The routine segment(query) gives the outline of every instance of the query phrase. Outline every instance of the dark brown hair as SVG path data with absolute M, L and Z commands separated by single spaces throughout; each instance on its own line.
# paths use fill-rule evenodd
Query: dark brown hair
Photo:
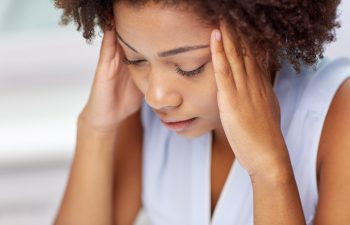
M 77 25 L 77 30 L 83 30 L 83 37 L 89 41 L 95 36 L 95 27 L 99 26 L 102 30 L 106 28 L 111 28 L 110 19 L 113 13 L 113 4 L 121 1 L 139 7 L 143 6 L 149 2 L 153 2 L 167 6 L 184 6 L 191 9 L 206 21 L 212 24 L 217 24 L 220 19 L 226 20 L 232 27 L 232 31 L 239 35 L 253 50 L 257 57 L 266 67 L 270 71 L 275 71 L 279 69 L 281 65 L 281 59 L 287 59 L 298 71 L 303 63 L 310 65 L 315 63 L 318 59 L 323 57 L 324 44 L 335 40 L 335 28 L 340 26 L 337 20 L 337 10 L 340 0 L 55 0 L 56 7 L 63 9 L 63 13 L 61 23 L 66 24 L 73 20 Z

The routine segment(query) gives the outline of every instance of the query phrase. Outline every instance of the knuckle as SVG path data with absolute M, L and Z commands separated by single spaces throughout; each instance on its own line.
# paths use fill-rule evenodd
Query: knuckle
M 223 46 L 218 46 L 216 49 L 217 52 L 221 54 L 223 54 L 225 51 Z
M 231 56 L 239 55 L 239 49 L 233 46 L 229 47 L 228 46 L 227 53 Z
M 232 72 L 229 66 L 225 65 L 225 66 L 220 67 L 217 72 L 222 75 L 227 76 L 232 76 Z

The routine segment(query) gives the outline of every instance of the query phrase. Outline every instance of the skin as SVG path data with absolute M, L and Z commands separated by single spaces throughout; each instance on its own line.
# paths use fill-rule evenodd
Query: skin
M 137 64 L 128 66 L 131 75 L 136 85 L 145 97 L 146 102 L 150 105 L 159 118 L 164 119 L 169 119 L 186 120 L 194 117 L 198 117 L 197 121 L 188 129 L 179 133 L 180 135 L 188 137 L 197 137 L 211 130 L 216 129 L 215 133 L 224 134 L 217 129 L 222 129 L 219 116 L 216 94 L 217 90 L 211 59 L 210 44 L 210 34 L 213 27 L 204 27 L 202 22 L 198 19 L 194 20 L 193 15 L 184 12 L 179 14 L 180 12 L 165 8 L 161 10 L 159 6 L 147 7 L 139 11 L 127 6 L 123 4 L 119 4 L 115 7 L 116 23 L 116 29 L 119 35 L 118 40 L 128 60 L 145 60 Z M 166 51 L 183 46 L 207 46 L 197 49 L 166 57 L 158 57 L 158 52 Z M 203 72 L 190 78 L 176 73 L 176 67 L 189 71 L 199 68 L 203 63 L 205 66 Z M 137 53 L 127 46 L 131 46 Z M 176 16 L 179 20 L 173 20 Z M 205 101 L 197 101 L 202 98 Z
M 234 156 L 222 126 L 220 118 L 217 100 L 217 87 L 214 74 L 211 56 L 210 41 L 211 32 L 215 27 L 204 24 L 202 20 L 185 11 L 180 12 L 170 8 L 161 9 L 158 5 L 146 7 L 141 10 L 137 10 L 124 4 L 117 4 L 114 11 L 119 44 L 126 58 L 133 61 L 144 60 L 138 64 L 128 66 L 130 74 L 136 85 L 145 97 L 146 102 L 152 107 L 154 112 L 162 119 L 172 118 L 182 120 L 197 117 L 195 123 L 188 129 L 177 134 L 191 138 L 196 137 L 212 131 L 213 135 L 211 174 L 211 185 L 212 189 L 211 200 L 212 214 L 233 161 Z M 159 57 L 157 53 L 183 46 L 207 46 L 167 57 Z M 190 71 L 198 68 L 205 63 L 204 69 L 201 73 L 194 76 L 184 76 L 177 73 L 175 69 L 177 66 L 183 70 Z M 197 101 L 201 98 L 205 101 Z
M 158 5 L 150 4 L 139 10 L 120 3 L 114 7 L 116 27 L 121 47 L 129 60 L 145 60 L 139 65 L 129 65 L 130 75 L 150 106 L 161 119 L 168 118 L 186 119 L 194 117 L 199 118 L 193 126 L 178 134 L 189 137 L 196 137 L 212 130 L 214 136 L 212 166 L 212 212 L 225 180 L 232 161 L 237 158 L 251 176 L 254 195 L 254 215 L 256 224 L 305 224 L 299 196 L 285 143 L 280 128 L 280 114 L 278 102 L 272 88 L 272 79 L 261 68 L 251 53 L 249 46 L 244 45 L 248 53 L 243 56 L 240 52 L 235 35 L 230 33 L 227 23 L 221 21 L 219 27 L 209 26 L 189 11 L 182 11 L 171 8 L 162 8 Z M 324 146 L 332 145 L 334 149 L 344 149 L 343 144 L 350 147 L 350 143 L 344 139 L 340 142 L 334 143 L 334 132 L 329 132 L 325 129 L 322 136 L 317 163 L 318 173 L 323 180 L 320 190 L 335 188 L 325 180 L 336 182 L 339 178 L 321 170 L 325 167 L 323 158 L 327 150 Z M 209 44 L 211 48 L 202 48 L 165 58 L 157 56 L 158 52 L 182 46 L 205 45 Z M 324 202 L 332 202 L 337 210 L 345 205 L 327 199 L 321 190 L 319 210 L 317 216 L 331 221 L 336 217 L 328 212 Z M 173 67 L 178 66 L 184 70 L 192 70 L 197 68 L 205 63 L 205 69 L 198 75 L 191 77 L 185 77 L 176 73 Z M 334 120 L 336 125 L 345 116 L 330 110 L 325 127 Z M 344 89 L 349 89 L 348 80 L 339 91 L 338 95 L 343 95 Z M 326 165 L 333 170 L 337 167 L 336 159 Z M 341 175 L 350 183 L 350 177 L 348 171 Z M 340 210 L 342 221 L 350 221 Z M 342 104 L 350 105 L 343 100 L 337 107 Z M 322 225 L 321 220 L 316 217 L 316 221 Z M 344 194 L 350 190 L 342 188 Z M 342 133 L 350 135 L 349 131 Z M 349 151 L 343 154 L 350 155 Z M 218 179 L 213 178 L 216 174 Z
M 212 35 L 211 44 L 216 81 L 218 88 L 218 102 L 220 110 L 220 117 L 223 123 L 224 129 L 236 158 L 249 173 L 253 185 L 254 205 L 254 220 L 256 224 L 305 224 L 305 222 L 300 200 L 288 154 L 279 125 L 280 118 L 278 104 L 268 77 L 259 66 L 251 52 L 249 46 L 245 46 L 248 54 L 242 55 L 238 49 L 237 38 L 229 34 L 227 23 L 221 22 L 220 30 L 215 30 Z M 274 201 L 266 201 L 267 196 L 273 196 Z
M 210 27 L 190 12 L 168 7 L 162 8 L 158 5 L 150 4 L 142 10 L 118 3 L 114 8 L 116 26 L 110 31 L 106 30 L 103 38 L 99 60 L 91 93 L 87 104 L 79 117 L 76 153 L 64 199 L 55 224 L 113 224 L 113 217 L 117 214 L 116 224 L 131 224 L 140 206 L 139 198 L 141 190 L 139 175 L 135 171 L 141 172 L 141 154 L 133 150 L 129 158 L 116 156 L 130 154 L 123 149 L 141 149 L 141 131 L 140 122 L 129 116 L 139 110 L 142 97 L 145 96 L 147 102 L 160 118 L 188 119 L 194 117 L 199 117 L 197 121 L 188 129 L 178 134 L 191 138 L 212 131 L 214 135 L 212 165 L 212 211 L 233 160 L 237 159 L 245 168 L 251 177 L 254 199 L 254 224 L 305 224 L 299 196 L 286 147 L 280 129 L 280 114 L 269 76 L 263 72 L 250 51 L 249 46 L 245 46 L 248 55 L 242 56 L 238 47 L 235 35 L 228 32 L 228 26 L 223 20 L 218 27 Z M 317 163 L 319 198 L 314 224 L 349 224 L 350 216 L 347 212 L 350 200 L 350 118 L 350 78 L 338 90 L 327 115 L 320 142 Z M 188 45 L 208 45 L 208 47 L 166 58 L 157 56 L 158 52 Z M 175 65 L 185 70 L 192 70 L 206 63 L 204 72 L 194 77 L 185 77 L 175 72 Z M 141 65 L 125 66 L 121 62 L 125 55 L 133 60 L 147 60 Z M 135 137 L 140 138 L 131 142 L 120 131 L 130 131 L 122 126 L 133 128 Z M 140 53 L 135 53 L 120 40 L 117 41 L 116 32 L 127 43 Z M 112 207 L 113 196 L 116 207 Z M 215 38 L 218 31 L 221 38 Z M 113 190 L 113 181 L 117 184 Z M 114 154 L 117 159 L 113 161 Z

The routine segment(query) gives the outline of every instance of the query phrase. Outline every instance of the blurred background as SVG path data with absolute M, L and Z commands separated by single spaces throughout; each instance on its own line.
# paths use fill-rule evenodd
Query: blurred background
M 88 45 L 73 25 L 63 27 L 58 25 L 61 11 L 54 8 L 52 0 L 0 0 L 0 225 L 40 225 L 51 224 L 63 193 L 69 167 L 73 154 L 75 142 L 76 119 L 87 99 L 98 56 L 100 40 L 98 36 L 92 45 Z
M 101 39 L 98 35 L 92 44 L 87 44 L 72 24 L 67 27 L 58 26 L 61 11 L 55 9 L 51 0 L 0 0 L 0 225 L 40 225 L 51 224 L 56 213 L 63 193 L 75 145 L 76 120 L 88 97 L 98 56 Z M 325 55 L 330 58 L 345 56 L 350 57 L 350 14 L 346 13 L 345 9 L 350 9 L 350 1 L 343 1 L 339 11 L 342 28 L 337 31 L 337 41 L 328 46 Z

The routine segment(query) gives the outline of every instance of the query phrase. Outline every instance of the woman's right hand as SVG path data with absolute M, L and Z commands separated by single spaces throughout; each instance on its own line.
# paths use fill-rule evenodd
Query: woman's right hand
M 135 85 L 131 77 L 128 72 L 127 66 L 122 62 L 123 52 L 120 45 L 118 45 L 115 27 L 113 26 L 112 30 L 105 29 L 102 42 L 98 64 L 89 98 L 87 103 L 79 117 L 79 121 L 83 121 L 84 125 L 86 123 L 93 128 L 104 130 L 113 129 L 117 128 L 120 123 L 129 116 L 137 111 L 141 106 L 143 95 Z

